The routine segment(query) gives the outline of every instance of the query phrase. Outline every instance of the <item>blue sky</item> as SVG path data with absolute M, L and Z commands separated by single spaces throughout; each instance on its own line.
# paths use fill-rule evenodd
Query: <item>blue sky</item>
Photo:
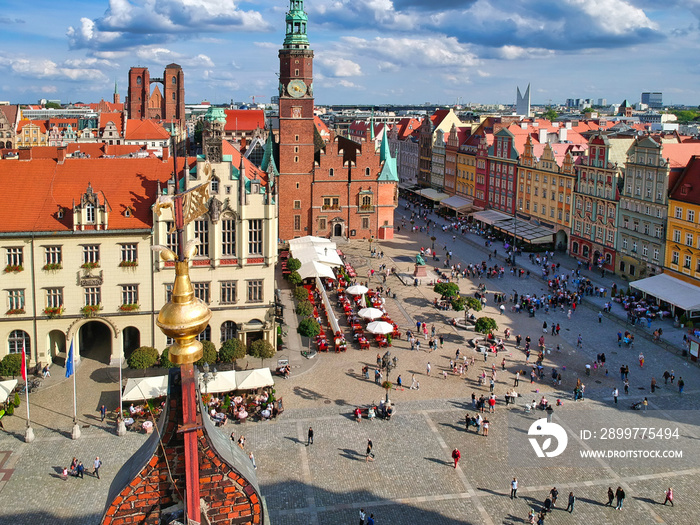
M 318 104 L 347 103 L 514 103 L 516 87 L 532 84 L 532 103 L 564 103 L 567 98 L 606 98 L 609 102 L 638 101 L 642 91 L 663 91 L 665 103 L 698 104 L 700 0 L 357 0 L 305 0 L 311 46 L 315 53 L 315 96 Z M 34 0 L 0 0 L 0 100 L 35 102 L 40 98 L 57 98 L 65 102 L 110 99 L 116 79 L 125 96 L 128 68 L 137 65 L 149 66 L 152 76 L 160 76 L 164 65 L 175 61 L 184 67 L 187 103 L 249 101 L 252 95 L 266 103 L 277 91 L 278 51 L 284 38 L 284 17 L 290 1 L 280 0 Z

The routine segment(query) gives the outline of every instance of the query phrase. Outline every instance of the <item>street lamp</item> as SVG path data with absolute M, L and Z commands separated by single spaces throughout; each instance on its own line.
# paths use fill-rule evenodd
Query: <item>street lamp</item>
M 205 362 L 203 368 L 204 373 L 202 377 L 202 381 L 204 382 L 205 386 L 205 394 L 208 394 L 208 383 L 216 378 L 217 372 L 216 366 L 215 368 L 214 366 L 213 373 L 210 374 L 210 369 L 209 364 Z
M 522 211 L 522 208 L 519 208 L 515 210 L 514 215 L 514 234 L 513 238 L 512 261 L 512 266 L 515 266 L 515 259 L 517 251 L 517 213 L 518 211 Z

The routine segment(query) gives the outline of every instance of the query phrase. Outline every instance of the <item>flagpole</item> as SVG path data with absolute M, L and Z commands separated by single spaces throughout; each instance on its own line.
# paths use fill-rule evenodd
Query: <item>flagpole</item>
M 73 378 L 73 405 L 74 403 L 73 420 L 72 439 L 75 440 L 79 438 L 81 434 L 79 425 L 77 421 L 77 406 L 76 383 L 75 356 L 74 338 L 71 343 L 69 354 L 71 374 Z
M 33 430 L 31 426 L 30 417 L 29 394 L 29 386 L 27 370 L 26 365 L 26 352 L 25 343 L 23 339 L 22 354 L 22 373 L 25 384 L 26 405 L 27 409 L 27 424 L 25 432 L 25 442 L 29 443 L 34 441 L 35 438 Z

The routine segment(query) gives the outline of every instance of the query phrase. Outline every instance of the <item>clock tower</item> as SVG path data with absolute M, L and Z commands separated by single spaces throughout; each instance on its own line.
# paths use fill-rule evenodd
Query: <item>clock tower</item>
M 304 0 L 290 0 L 289 10 L 286 14 L 286 34 L 283 47 L 279 52 L 280 67 L 279 82 L 279 182 L 278 190 L 279 210 L 279 237 L 284 240 L 307 235 L 314 235 L 311 219 L 313 172 L 314 168 L 314 138 L 315 132 L 313 86 L 313 52 L 309 47 L 307 32 L 308 17 L 304 10 Z

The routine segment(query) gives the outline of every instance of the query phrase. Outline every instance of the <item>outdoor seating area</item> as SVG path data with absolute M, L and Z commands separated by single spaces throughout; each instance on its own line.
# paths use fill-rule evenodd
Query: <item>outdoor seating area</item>
M 203 394 L 202 400 L 212 421 L 219 427 L 224 426 L 229 422 L 241 424 L 249 420 L 260 421 L 267 421 L 273 419 L 283 412 L 283 406 L 282 399 L 275 399 L 275 390 L 271 387 L 267 387 L 255 392 L 242 392 L 235 391 L 222 394 Z

